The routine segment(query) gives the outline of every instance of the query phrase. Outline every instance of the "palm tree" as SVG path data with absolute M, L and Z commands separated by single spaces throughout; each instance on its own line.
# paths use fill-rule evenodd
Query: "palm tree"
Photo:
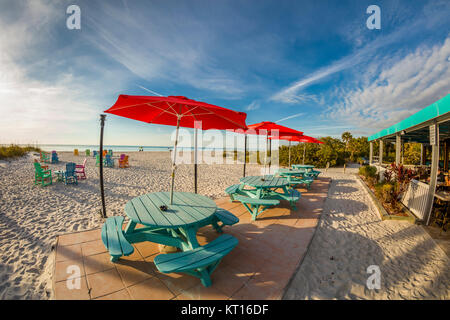
M 343 141 L 345 144 L 345 151 L 347 151 L 348 147 L 350 142 L 353 138 L 352 134 L 349 132 L 344 132 L 341 137 Z

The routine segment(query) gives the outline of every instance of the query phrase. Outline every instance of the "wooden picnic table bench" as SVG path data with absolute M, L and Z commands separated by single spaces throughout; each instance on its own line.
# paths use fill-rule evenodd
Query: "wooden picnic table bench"
M 265 176 L 252 176 L 244 177 L 240 179 L 241 184 L 228 187 L 226 190 L 232 200 L 237 200 L 241 202 L 251 214 L 253 220 L 269 207 L 274 206 L 279 204 L 279 200 L 286 200 L 290 202 L 292 210 L 296 208 L 295 203 L 300 199 L 301 195 L 298 191 L 289 189 L 289 183 L 287 179 L 280 177 L 276 177 L 272 175 Z M 245 188 L 247 186 L 251 187 L 252 189 Z
M 304 170 L 298 169 L 281 169 L 281 168 L 277 170 L 276 174 L 280 176 L 284 177 L 288 180 L 289 184 L 291 187 L 295 187 L 299 185 L 304 185 L 308 189 L 310 189 L 310 187 L 313 182 L 313 178 L 306 175 Z
M 209 287 L 211 285 L 211 281 L 210 277 L 212 272 L 216 269 L 222 258 L 226 255 L 238 244 L 238 240 L 234 237 L 230 235 L 222 235 L 204 246 L 192 250 L 168 254 L 160 254 L 154 258 L 154 262 L 158 270 L 163 273 L 169 273 L 178 272 L 185 273 L 200 278 L 202 283 L 205 287 Z
M 120 216 L 109 217 L 103 225 L 101 235 L 102 241 L 110 253 L 112 262 L 117 261 L 120 257 L 129 255 L 134 252 L 133 243 L 148 241 L 175 247 L 183 251 L 178 253 L 158 255 L 153 262 L 161 272 L 184 272 L 199 277 L 205 286 L 211 285 L 210 276 L 221 259 L 237 245 L 237 239 L 228 235 L 223 235 L 203 247 L 199 245 L 196 236 L 198 229 L 207 225 L 212 225 L 220 234 L 224 226 L 229 226 L 239 222 L 238 218 L 226 210 L 217 208 L 215 202 L 207 197 L 196 194 L 184 192 L 175 192 L 173 204 L 170 204 L 170 192 L 157 192 L 143 195 L 132 199 L 125 206 L 125 212 L 129 219 L 127 226 L 123 231 L 124 217 Z M 144 226 L 140 228 L 135 228 L 139 224 Z

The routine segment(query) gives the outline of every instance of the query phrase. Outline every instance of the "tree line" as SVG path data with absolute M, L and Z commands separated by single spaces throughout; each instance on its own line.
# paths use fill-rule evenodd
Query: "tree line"
M 300 143 L 296 145 L 291 145 L 291 164 L 302 164 L 304 159 L 304 164 L 313 165 L 320 168 L 326 167 L 328 162 L 330 167 L 341 166 L 349 162 L 356 162 L 361 164 L 369 160 L 370 145 L 368 138 L 363 136 L 359 137 L 355 137 L 349 132 L 344 132 L 340 138 L 326 137 L 318 138 L 324 144 L 306 143 Z M 414 143 L 405 143 L 403 151 L 404 164 L 419 164 L 420 160 L 420 144 Z M 391 163 L 395 161 L 395 146 L 387 143 L 384 145 L 383 162 Z M 279 160 L 281 166 L 288 166 L 289 151 L 288 146 L 281 146 L 279 149 Z M 379 142 L 374 142 L 374 155 L 378 155 L 379 146 Z

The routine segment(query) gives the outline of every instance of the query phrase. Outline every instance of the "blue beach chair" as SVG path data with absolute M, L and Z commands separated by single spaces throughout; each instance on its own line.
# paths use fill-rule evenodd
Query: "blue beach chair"
M 59 159 L 57 154 L 56 151 L 52 151 L 51 159 L 51 163 L 54 164 L 59 162 Z
M 105 167 L 112 167 L 110 168 L 114 167 L 114 160 L 108 153 L 105 157 L 104 162 Z
M 71 162 L 66 164 L 66 170 L 64 173 L 64 182 L 66 185 L 69 184 L 78 184 L 78 180 L 75 169 L 76 169 L 76 164 Z

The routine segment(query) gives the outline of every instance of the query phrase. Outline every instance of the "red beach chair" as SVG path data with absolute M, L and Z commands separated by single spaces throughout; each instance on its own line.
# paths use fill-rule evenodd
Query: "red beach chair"
M 75 172 L 77 175 L 79 180 L 82 180 L 88 178 L 86 177 L 85 168 L 87 160 L 87 158 L 85 158 L 83 163 L 82 165 L 78 165 L 77 163 Z

